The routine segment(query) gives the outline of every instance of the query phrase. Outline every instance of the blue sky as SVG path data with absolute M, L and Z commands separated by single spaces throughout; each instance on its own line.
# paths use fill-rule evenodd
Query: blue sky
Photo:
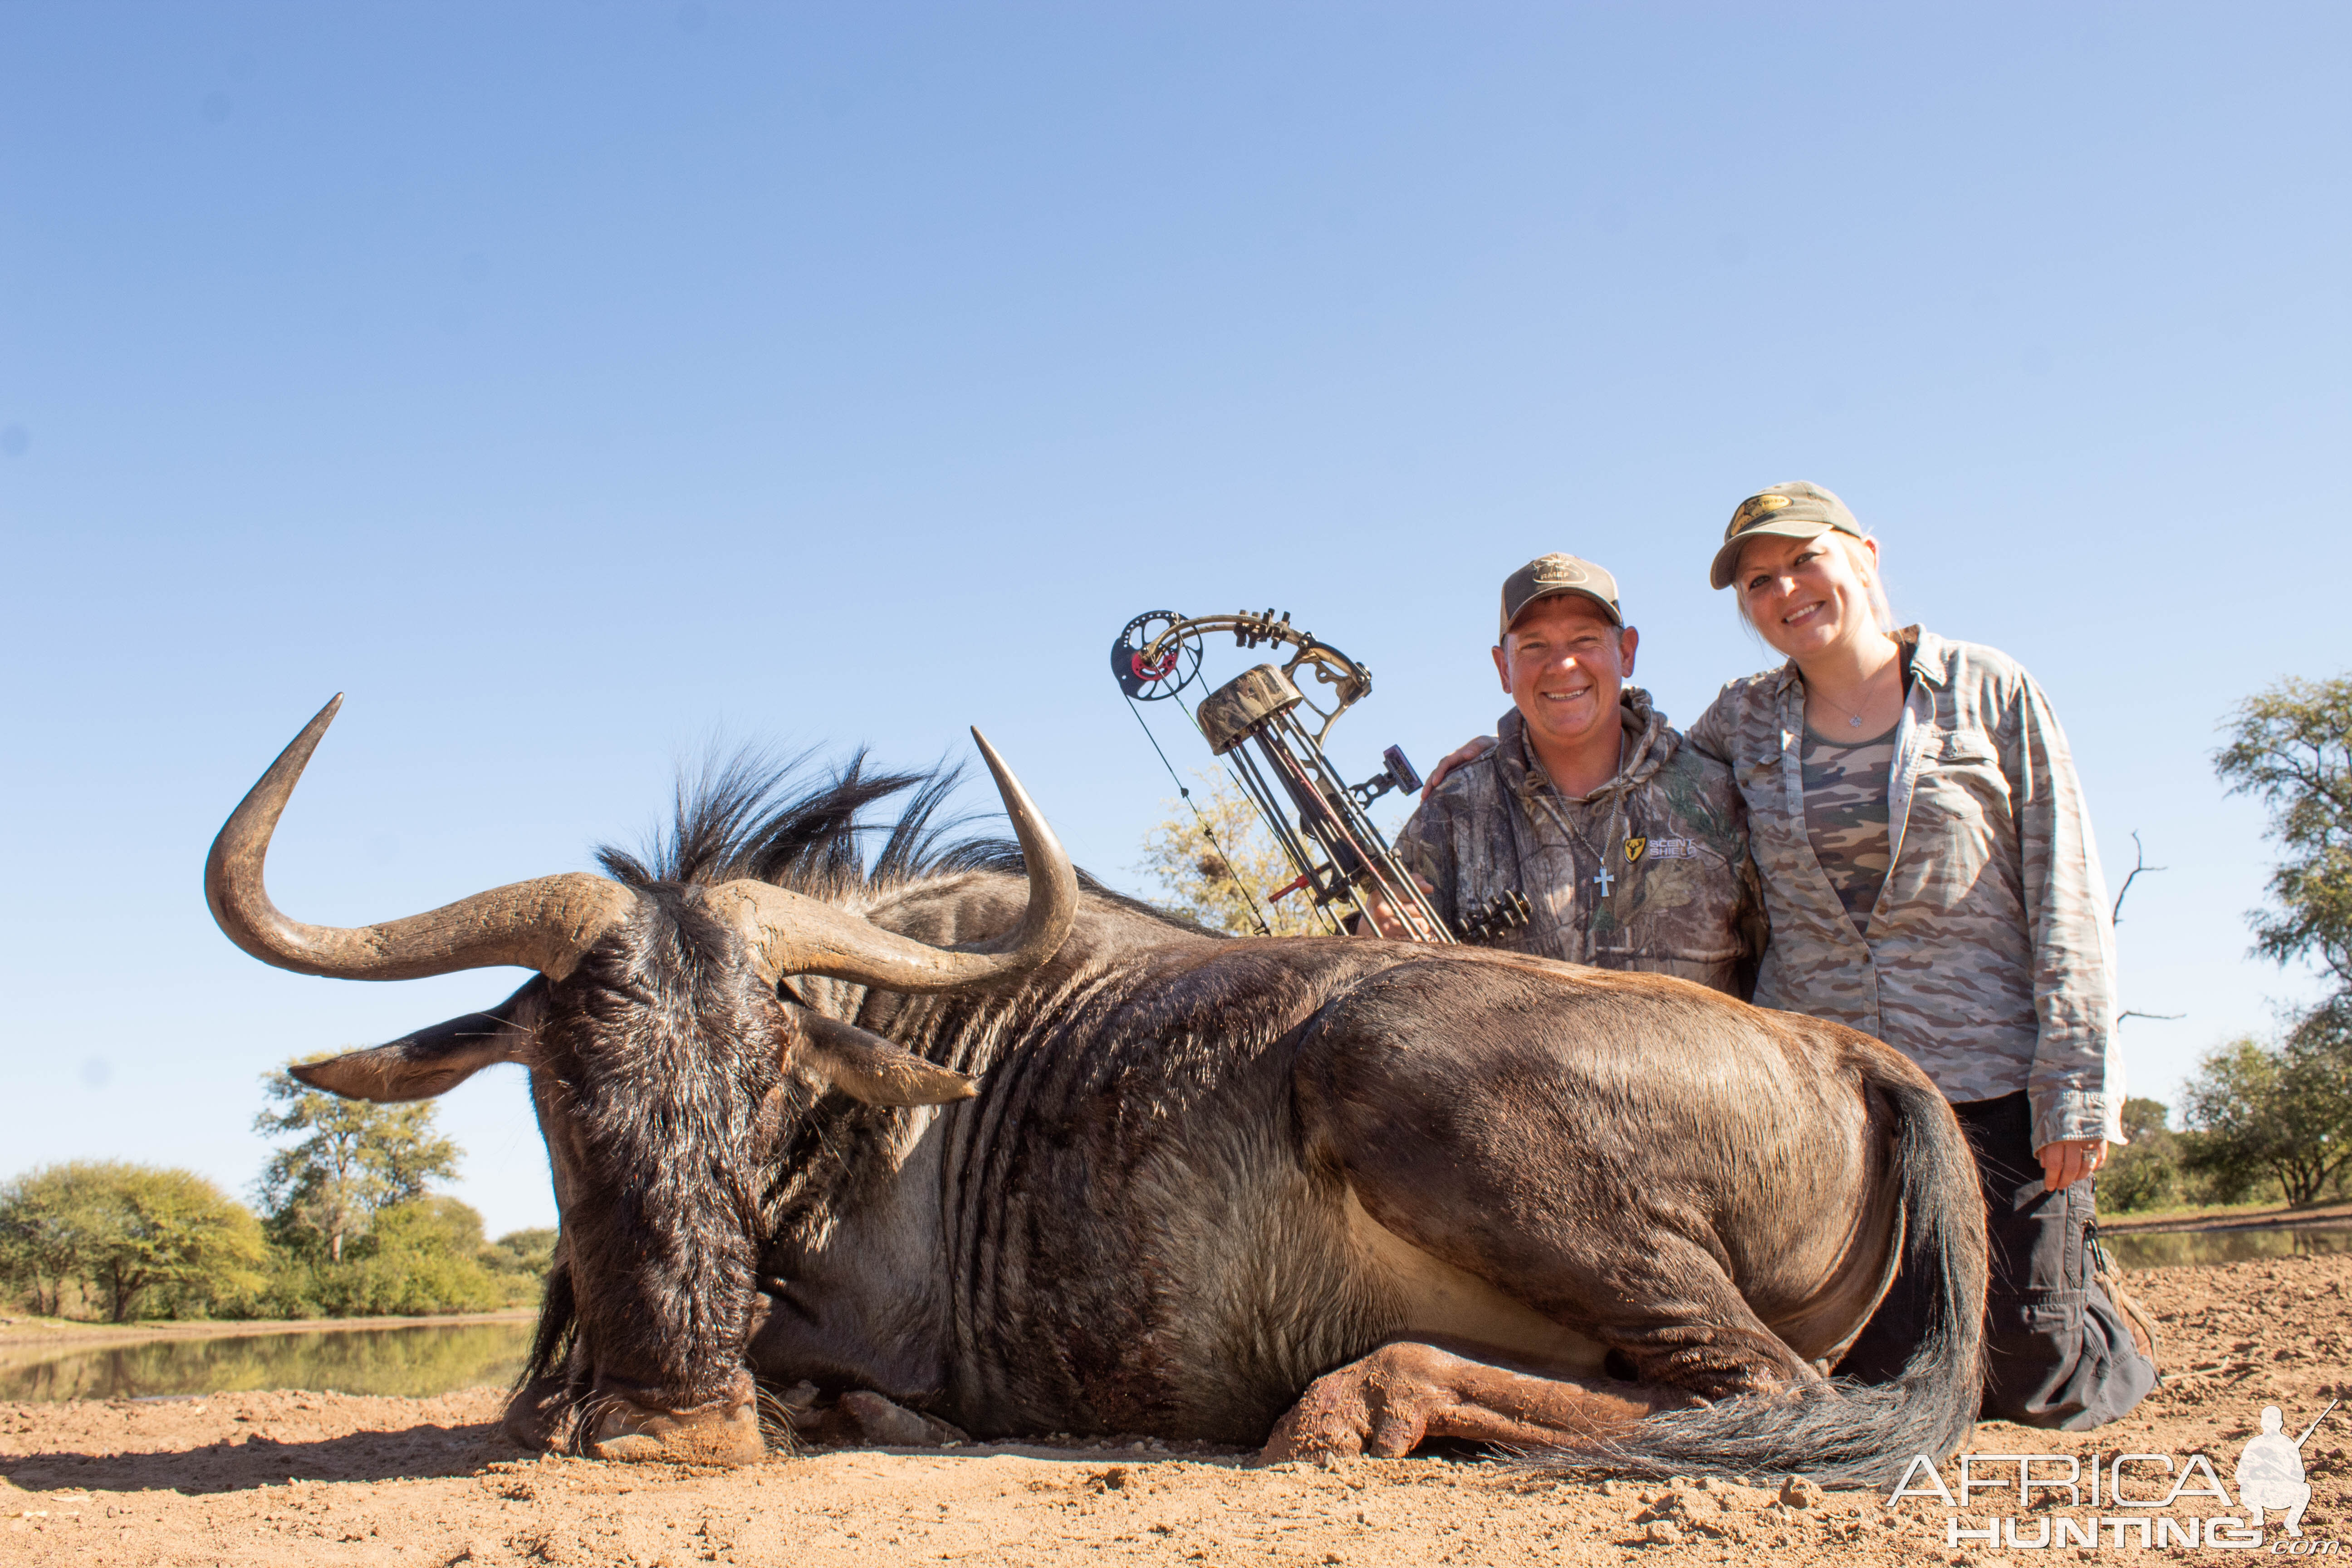
M 2230 706 L 2279 676 L 2344 671 L 2352 100 L 2341 89 L 2352 15 L 2340 6 L 791 5 L 567 4 L 116 6 L 19 0 L 0 11 L 0 608 L 14 891 L 0 922 L 9 994 L 0 1172 L 84 1154 L 190 1163 L 240 1189 L 260 1166 L 258 1075 L 296 1051 L 376 1040 L 504 994 L 509 974 L 373 986 L 297 978 L 245 959 L 211 927 L 198 885 L 209 837 L 261 767 L 330 693 L 351 696 L 278 838 L 272 890 L 303 918 L 357 922 L 566 868 L 655 822 L 676 763 L 719 736 L 930 762 L 987 729 L 1087 866 L 1126 883 L 1169 785 L 1104 673 L 1104 648 L 1138 611 L 1277 606 L 1372 666 L 1377 690 L 1332 737 L 1351 772 L 1396 741 L 1424 765 L 1501 710 L 1486 654 L 1500 577 L 1554 548 L 1609 563 L 1644 636 L 1640 675 L 1678 720 L 1766 658 L 1704 576 L 1730 506 L 1756 487 L 1800 476 L 1835 487 L 1882 538 L 1898 614 L 2016 655 L 2046 684 L 2074 740 L 2114 880 L 2139 829 L 2154 861 L 2119 929 L 2127 1005 L 2187 1018 L 2126 1028 L 2135 1090 L 2167 1093 L 2205 1048 L 2315 986 L 2245 954 L 2268 858 L 2258 809 L 2219 792 L 2208 759 Z M 494 1231 L 552 1215 L 518 1068 L 499 1068 L 443 1102 Z

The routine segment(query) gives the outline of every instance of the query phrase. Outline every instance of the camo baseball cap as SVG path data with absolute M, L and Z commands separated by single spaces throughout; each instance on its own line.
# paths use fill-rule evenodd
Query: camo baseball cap
M 1864 537 L 1856 520 L 1839 497 L 1824 488 L 1804 481 L 1791 481 L 1772 486 L 1746 499 L 1735 510 L 1710 569 L 1711 587 L 1719 590 L 1731 584 L 1741 550 L 1749 538 L 1763 536 L 1812 538 L 1833 529 L 1859 539 Z
M 1501 598 L 1500 635 L 1507 634 L 1514 621 L 1536 600 L 1563 595 L 1580 596 L 1601 607 L 1614 625 L 1624 625 L 1618 601 L 1618 587 L 1612 574 L 1596 564 L 1561 552 L 1539 556 L 1512 574 L 1503 585 Z

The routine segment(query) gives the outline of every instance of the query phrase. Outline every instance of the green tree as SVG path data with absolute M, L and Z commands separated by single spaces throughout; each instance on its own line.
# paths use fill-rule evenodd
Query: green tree
M 350 1100 L 305 1085 L 287 1071 L 265 1075 L 265 1090 L 278 1109 L 262 1110 L 254 1122 L 255 1131 L 271 1138 L 300 1133 L 299 1142 L 273 1152 L 257 1184 L 274 1234 L 291 1246 L 310 1245 L 322 1250 L 330 1263 L 341 1263 L 352 1238 L 364 1235 L 382 1209 L 424 1197 L 430 1181 L 454 1177 L 461 1151 L 436 1130 L 436 1107 L 429 1101 L 393 1105 Z M 331 1052 L 297 1059 L 320 1061 Z
M 1246 795 L 1222 775 L 1200 773 L 1188 805 L 1179 801 L 1162 802 L 1168 815 L 1147 833 L 1140 868 L 1159 885 L 1163 905 L 1212 929 L 1244 935 L 1261 934 L 1260 920 L 1274 935 L 1318 934 L 1328 931 L 1301 889 L 1273 902 L 1269 895 L 1296 878 L 1296 870 Z
M 28 1289 L 34 1312 L 47 1316 L 63 1316 L 65 1285 L 86 1279 L 85 1257 L 101 1227 L 102 1185 L 95 1177 L 96 1166 L 78 1164 L 44 1167 L 11 1180 L 0 1192 L 0 1273 L 13 1289 Z
M 2240 1195 L 2265 1176 L 2275 1179 L 2289 1204 L 2308 1205 L 2352 1162 L 2352 1008 L 2342 997 L 2305 1016 L 2279 1045 L 2242 1037 L 2207 1055 L 2183 1092 L 2184 1110 L 2192 1133 L 2184 1141 L 2183 1165 L 2209 1178 L 2221 1195 Z
M 112 1321 L 126 1321 L 148 1292 L 169 1288 L 196 1300 L 250 1289 L 258 1283 L 265 1248 L 255 1217 L 208 1180 L 192 1172 L 112 1162 L 78 1162 L 33 1172 L 0 1192 L 0 1232 L 10 1237 L 9 1257 L 33 1270 L 36 1291 L 46 1275 L 55 1310 L 64 1279 L 75 1278 L 103 1300 Z
M 2270 837 L 2286 851 L 2269 885 L 2273 905 L 2252 918 L 2259 951 L 2282 963 L 2306 956 L 2321 962 L 2342 989 L 2352 990 L 2352 675 L 2317 681 L 2288 678 L 2243 702 L 2228 722 L 2229 742 L 2215 757 L 2216 773 L 2237 793 L 2259 796 L 2272 811 Z

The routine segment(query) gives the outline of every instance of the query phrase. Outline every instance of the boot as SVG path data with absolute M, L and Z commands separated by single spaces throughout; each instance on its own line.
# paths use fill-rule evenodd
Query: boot
M 2093 1283 L 2104 1292 L 2116 1308 L 2130 1333 L 2137 1352 L 2158 1370 L 2160 1384 L 2159 1343 L 2153 1316 L 2123 1288 L 2121 1273 L 2095 1233 L 2089 1239 L 2093 1258 Z

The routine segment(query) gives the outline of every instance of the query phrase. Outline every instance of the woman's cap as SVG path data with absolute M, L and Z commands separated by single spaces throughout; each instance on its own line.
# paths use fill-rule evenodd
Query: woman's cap
M 1507 635 L 1513 622 L 1536 600 L 1569 594 L 1585 598 L 1602 609 L 1613 624 L 1622 627 L 1623 620 L 1618 599 L 1619 589 L 1612 574 L 1596 564 L 1564 553 L 1549 553 L 1535 559 L 1513 573 L 1502 586 L 1500 635 Z
M 1859 539 L 1864 537 L 1856 520 L 1839 497 L 1823 488 L 1803 480 L 1777 484 L 1747 498 L 1735 509 L 1711 567 L 1711 587 L 1719 590 L 1731 584 L 1741 551 L 1749 538 L 1760 536 L 1811 538 L 1833 529 Z

